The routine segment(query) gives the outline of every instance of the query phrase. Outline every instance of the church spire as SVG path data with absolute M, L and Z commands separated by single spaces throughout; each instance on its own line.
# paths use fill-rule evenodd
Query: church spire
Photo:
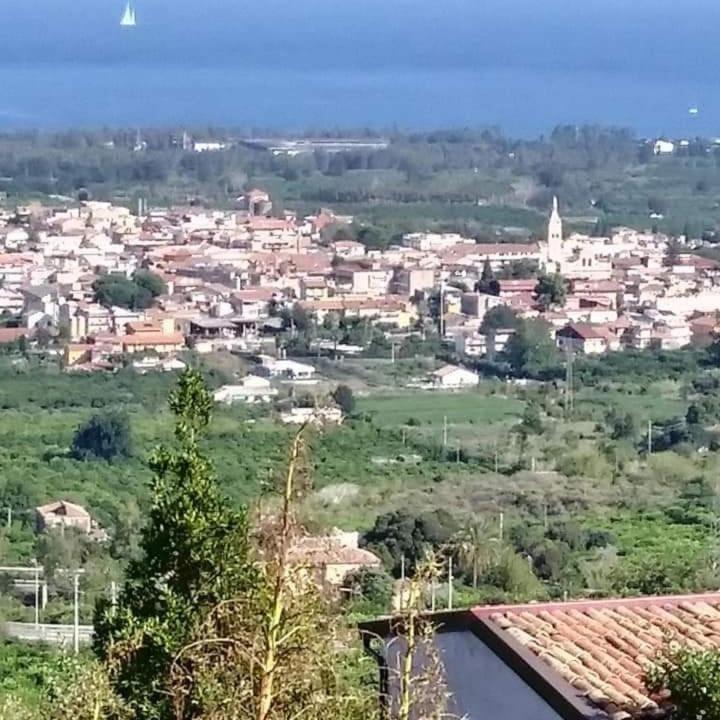
M 562 219 L 559 212 L 559 205 L 557 196 L 553 197 L 552 211 L 549 219 L 547 241 L 547 256 L 549 263 L 556 264 L 562 260 L 563 254 L 563 226 Z

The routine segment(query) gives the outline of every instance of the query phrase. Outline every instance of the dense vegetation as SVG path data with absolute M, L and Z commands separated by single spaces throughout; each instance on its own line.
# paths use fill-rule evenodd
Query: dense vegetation
M 0 190 L 9 193 L 11 200 L 55 196 L 108 198 L 134 206 L 140 196 L 155 202 L 184 203 L 188 197 L 219 206 L 231 203 L 250 185 L 260 185 L 272 191 L 278 213 L 285 207 L 306 210 L 329 205 L 341 213 L 358 215 L 366 227 L 356 228 L 362 241 L 374 246 L 384 245 L 398 232 L 435 226 L 487 237 L 499 228 L 522 234 L 541 231 L 552 194 L 559 194 L 571 224 L 600 234 L 615 223 L 646 227 L 654 223 L 679 235 L 687 229 L 695 238 L 704 232 L 712 239 L 720 215 L 714 196 L 720 180 L 717 146 L 697 138 L 672 157 L 653 157 L 652 146 L 623 129 L 557 127 L 549 136 L 532 140 L 509 139 L 497 131 L 457 130 L 389 134 L 388 148 L 332 154 L 319 151 L 294 157 L 277 156 L 259 147 L 238 141 L 233 131 L 203 131 L 195 134 L 230 140 L 230 147 L 223 151 L 199 153 L 182 150 L 182 131 L 144 130 L 138 147 L 136 131 L 21 133 L 0 135 Z

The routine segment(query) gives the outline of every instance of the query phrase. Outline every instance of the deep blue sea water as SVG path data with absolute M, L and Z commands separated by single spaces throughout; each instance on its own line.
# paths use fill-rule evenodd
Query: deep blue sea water
M 720 94 L 717 81 L 717 56 L 720 4 L 715 0 L 505 0 L 235 0 L 134 0 L 139 25 L 131 29 L 118 27 L 126 0 L 2 0 L 0 26 L 0 126 L 137 126 L 170 124 L 274 127 L 278 128 L 390 126 L 413 128 L 496 125 L 515 135 L 533 136 L 560 124 L 596 123 L 629 126 L 646 135 L 720 134 Z M 697 118 L 687 114 L 692 105 L 701 109 Z
M 325 128 L 417 128 L 498 126 L 511 135 L 532 136 L 546 132 L 556 125 L 590 123 L 628 126 L 645 135 L 720 134 L 720 96 L 714 84 L 629 75 L 612 71 L 500 69 L 477 70 L 447 69 L 295 70 L 278 67 L 246 67 L 240 64 L 186 65 L 175 63 L 126 63 L 68 62 L 32 64 L 0 64 L 0 128 L 34 127 L 43 128 L 117 126 L 202 125 L 288 129 Z M 692 118 L 687 109 L 699 105 L 700 114 Z

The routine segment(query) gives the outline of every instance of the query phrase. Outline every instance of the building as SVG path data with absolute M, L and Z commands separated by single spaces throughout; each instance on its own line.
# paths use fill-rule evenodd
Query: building
M 455 348 L 457 353 L 471 357 L 484 357 L 493 355 L 504 351 L 510 339 L 515 333 L 515 329 L 499 329 L 492 333 L 484 334 L 480 333 L 460 331 L 456 332 L 455 337 Z
M 93 529 L 93 523 L 90 515 L 82 506 L 62 500 L 43 505 L 36 508 L 36 527 L 38 532 L 44 532 L 56 529 L 74 528 L 86 534 L 90 534 Z
M 294 544 L 289 553 L 290 561 L 308 568 L 319 588 L 331 591 L 342 591 L 346 579 L 350 574 L 366 568 L 379 568 L 382 564 L 380 559 L 370 551 L 359 548 L 359 534 L 355 532 L 343 532 L 335 530 L 332 534 L 322 537 L 307 536 L 300 539 Z
M 480 381 L 479 376 L 475 373 L 464 368 L 450 365 L 446 365 L 432 373 L 433 384 L 438 388 L 447 389 L 457 389 L 477 386 Z
M 643 720 L 669 717 L 673 698 L 652 693 L 645 686 L 646 669 L 669 642 L 705 649 L 720 649 L 720 592 L 708 594 L 476 607 L 467 611 L 437 613 L 434 618 L 441 628 L 433 640 L 443 662 L 452 715 L 469 720 Z M 391 671 L 403 657 L 402 645 L 393 638 L 393 619 L 385 619 L 361 624 L 360 628 L 365 648 L 380 664 L 381 700 L 392 720 L 393 699 L 397 693 L 397 682 Z
M 658 139 L 653 146 L 653 153 L 656 155 L 672 155 L 675 151 L 675 145 L 673 142 L 662 139 Z
M 267 377 L 281 377 L 293 380 L 309 380 L 313 378 L 316 372 L 315 368 L 311 365 L 291 360 L 282 359 L 278 360 L 268 356 L 261 356 L 261 363 L 256 369 L 258 374 Z
M 264 402 L 268 402 L 278 394 L 277 389 L 272 387 L 268 379 L 255 375 L 248 375 L 241 380 L 240 384 L 236 385 L 225 385 L 218 389 L 214 394 L 214 398 L 215 402 L 231 405 L 236 402 L 243 402 L 251 404 Z
M 140 322 L 138 323 L 128 323 L 127 328 L 127 334 L 121 338 L 123 352 L 129 354 L 141 352 L 154 352 L 160 355 L 174 354 L 182 351 L 185 347 L 185 338 L 183 334 L 178 332 L 165 333 L 160 325 L 150 322 Z
M 478 293 L 463 293 L 461 297 L 461 312 L 465 315 L 482 320 L 489 310 L 500 305 L 506 304 L 504 300 L 496 295 L 476 292 Z
M 297 407 L 280 414 L 280 419 L 282 423 L 290 425 L 304 425 L 308 424 L 320 426 L 325 425 L 338 425 L 342 423 L 344 418 L 341 409 L 334 407 Z
M 563 351 L 586 355 L 603 354 L 610 349 L 613 340 L 606 328 L 582 323 L 574 323 L 560 329 L 556 334 L 556 340 L 559 348 Z M 619 341 L 615 344 L 619 347 Z

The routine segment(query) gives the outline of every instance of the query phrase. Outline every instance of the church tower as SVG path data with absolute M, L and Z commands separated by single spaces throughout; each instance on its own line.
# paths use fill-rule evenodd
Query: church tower
M 553 265 L 557 267 L 561 262 L 563 258 L 563 224 L 559 213 L 558 200 L 557 196 L 553 196 L 553 202 L 552 213 L 551 213 L 548 226 L 547 249 L 547 257 L 549 265 Z

